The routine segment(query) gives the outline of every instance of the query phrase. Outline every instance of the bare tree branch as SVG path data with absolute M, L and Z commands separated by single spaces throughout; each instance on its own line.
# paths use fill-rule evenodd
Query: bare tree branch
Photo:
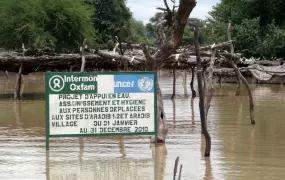
M 168 13 L 171 14 L 171 11 L 166 0 L 164 0 L 164 3 L 166 7 Z
M 196 5 L 196 1 L 194 0 L 180 0 L 180 4 L 178 9 L 176 13 L 174 18 L 172 31 L 170 39 L 159 48 L 159 50 L 152 56 L 157 60 L 163 60 L 169 57 L 175 50 L 178 47 L 182 40 L 183 33 L 185 26 L 188 21 L 189 16 L 193 9 Z

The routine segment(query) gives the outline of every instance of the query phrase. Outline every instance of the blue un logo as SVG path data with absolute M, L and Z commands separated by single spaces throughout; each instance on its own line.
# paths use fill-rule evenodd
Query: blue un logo
M 152 79 L 147 77 L 143 77 L 142 79 L 141 77 L 138 81 L 138 86 L 140 89 L 141 90 L 145 92 L 151 91 L 153 87 L 153 81 Z

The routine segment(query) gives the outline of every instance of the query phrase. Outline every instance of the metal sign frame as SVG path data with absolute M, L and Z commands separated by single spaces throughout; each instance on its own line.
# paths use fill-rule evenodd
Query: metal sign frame
M 46 112 L 46 150 L 49 150 L 49 140 L 50 138 L 71 137 L 81 137 L 100 136 L 122 136 L 143 135 L 155 135 L 155 143 L 157 146 L 157 136 L 158 132 L 157 121 L 157 73 L 155 72 L 46 72 L 45 75 L 45 90 Z M 52 94 L 65 94 L 65 93 L 55 93 L 57 92 L 50 93 L 51 89 L 49 85 L 50 81 L 50 79 L 58 74 L 58 76 L 65 75 L 75 75 L 79 76 L 88 75 L 95 75 L 93 76 L 102 75 L 153 75 L 154 79 L 153 78 L 154 98 L 154 130 L 153 132 L 142 132 L 120 133 L 107 133 L 93 134 L 95 133 L 89 134 L 77 134 L 55 135 L 51 135 L 50 132 L 50 125 L 49 108 L 50 102 L 49 95 Z M 79 94 L 89 94 L 84 92 L 83 92 L 81 93 L 76 93 Z M 94 92 L 91 94 L 95 94 L 98 92 L 94 93 Z M 67 93 L 66 94 L 70 94 L 71 93 Z M 63 89 L 58 91 L 59 92 Z

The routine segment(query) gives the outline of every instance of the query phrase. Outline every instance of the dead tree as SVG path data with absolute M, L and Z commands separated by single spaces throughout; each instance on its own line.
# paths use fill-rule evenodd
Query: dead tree
M 196 5 L 196 0 L 180 0 L 180 2 L 177 10 L 173 9 L 173 15 L 171 19 L 164 20 L 158 24 L 158 37 L 157 35 L 159 44 L 154 53 L 151 53 L 150 49 L 145 45 L 141 46 L 144 54 L 144 58 L 132 58 L 125 55 L 119 55 L 112 53 L 108 53 L 101 51 L 97 51 L 96 53 L 101 56 L 110 58 L 118 60 L 125 60 L 129 62 L 136 63 L 140 65 L 143 63 L 145 64 L 146 70 L 151 71 L 156 71 L 156 72 L 166 64 L 169 58 L 173 64 L 174 59 L 170 58 L 175 51 L 181 43 L 184 30 L 185 26 L 188 21 L 189 16 L 192 11 Z M 151 142 L 155 142 L 164 143 L 166 138 L 167 130 L 165 121 L 166 119 L 162 97 L 160 88 L 157 82 L 157 115 L 158 137 L 156 140 L 153 135 L 151 138 Z
M 237 81 L 238 85 L 235 95 L 238 96 L 240 95 L 241 81 L 241 80 L 238 75 L 238 72 L 235 72 L 236 74 Z M 228 28 L 228 41 L 232 41 L 231 36 L 231 23 L 229 23 Z M 230 46 L 230 53 L 233 54 L 234 54 L 234 48 L 232 43 Z M 235 67 L 231 64 L 233 63 L 230 63 L 233 68 Z
M 238 79 L 240 79 L 245 85 L 247 89 L 249 97 L 249 106 L 251 125 L 255 124 L 254 115 L 254 105 L 252 93 L 248 82 L 247 81 L 241 73 L 236 64 L 236 60 L 237 62 L 240 58 L 240 57 L 234 54 L 233 48 L 231 48 L 231 53 L 229 54 L 230 58 L 228 58 L 224 56 L 220 55 L 224 58 L 230 63 L 233 68 Z M 228 28 L 228 34 L 229 42 L 231 39 L 231 23 L 229 23 Z
M 194 88 L 194 84 L 195 74 L 195 67 L 191 67 L 191 71 L 192 73 L 190 85 L 191 90 L 192 94 L 192 98 L 195 98 L 196 96 L 196 92 Z
M 17 76 L 17 78 L 14 91 L 14 99 L 17 100 L 21 98 L 21 90 L 22 78 L 23 64 L 21 61 L 19 68 Z M 23 48 L 22 55 L 24 58 L 26 50 L 24 44 L 22 44 L 22 50 Z
M 201 130 L 204 135 L 206 141 L 206 145 L 205 156 L 210 156 L 211 144 L 211 138 L 209 133 L 208 133 L 206 121 L 206 117 L 205 104 L 204 89 L 205 85 L 203 88 L 203 76 L 202 78 L 203 69 L 201 61 L 199 48 L 198 39 L 198 30 L 196 26 L 194 33 L 194 40 L 196 52 L 197 62 L 197 79 L 198 83 L 199 99 L 200 118 L 201 120 Z
M 176 94 L 176 68 L 174 64 L 173 71 L 173 92 L 171 98 L 172 99 L 174 99 Z

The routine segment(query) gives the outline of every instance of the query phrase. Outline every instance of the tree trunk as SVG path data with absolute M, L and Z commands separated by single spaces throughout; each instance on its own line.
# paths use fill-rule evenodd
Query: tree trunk
M 160 143 L 165 143 L 166 136 L 168 131 L 165 121 L 166 121 L 166 117 L 164 109 L 164 105 L 163 103 L 161 90 L 159 85 L 157 82 L 157 113 L 158 131 L 157 142 Z M 155 143 L 155 137 L 153 136 L 151 136 L 151 143 Z
M 174 99 L 176 94 L 176 69 L 174 65 L 173 70 L 173 92 L 171 98 L 172 99 Z
M 196 52 L 197 62 L 197 76 L 199 95 L 199 104 L 201 123 L 201 128 L 204 135 L 206 141 L 206 145 L 205 156 L 210 156 L 211 144 L 211 138 L 207 130 L 206 119 L 206 115 L 204 103 L 205 101 L 204 96 L 203 83 L 203 79 L 202 75 L 203 71 L 201 62 L 199 49 L 198 42 L 198 32 L 197 28 L 195 28 L 194 39 Z
M 193 66 L 191 69 L 192 75 L 191 79 L 190 86 L 192 93 L 192 98 L 195 98 L 196 96 L 196 92 L 194 88 L 194 84 L 195 74 L 195 69 Z
M 14 92 L 14 99 L 20 99 L 21 81 L 22 83 L 22 72 L 23 64 L 21 64 L 19 68 L 19 69 L 18 73 L 15 87 Z
M 205 105 L 206 119 L 207 121 L 208 114 L 210 107 L 210 105 L 214 91 L 213 74 L 213 70 L 215 61 L 216 49 L 213 49 L 212 52 L 210 63 L 205 72 L 206 72 L 205 85 Z

